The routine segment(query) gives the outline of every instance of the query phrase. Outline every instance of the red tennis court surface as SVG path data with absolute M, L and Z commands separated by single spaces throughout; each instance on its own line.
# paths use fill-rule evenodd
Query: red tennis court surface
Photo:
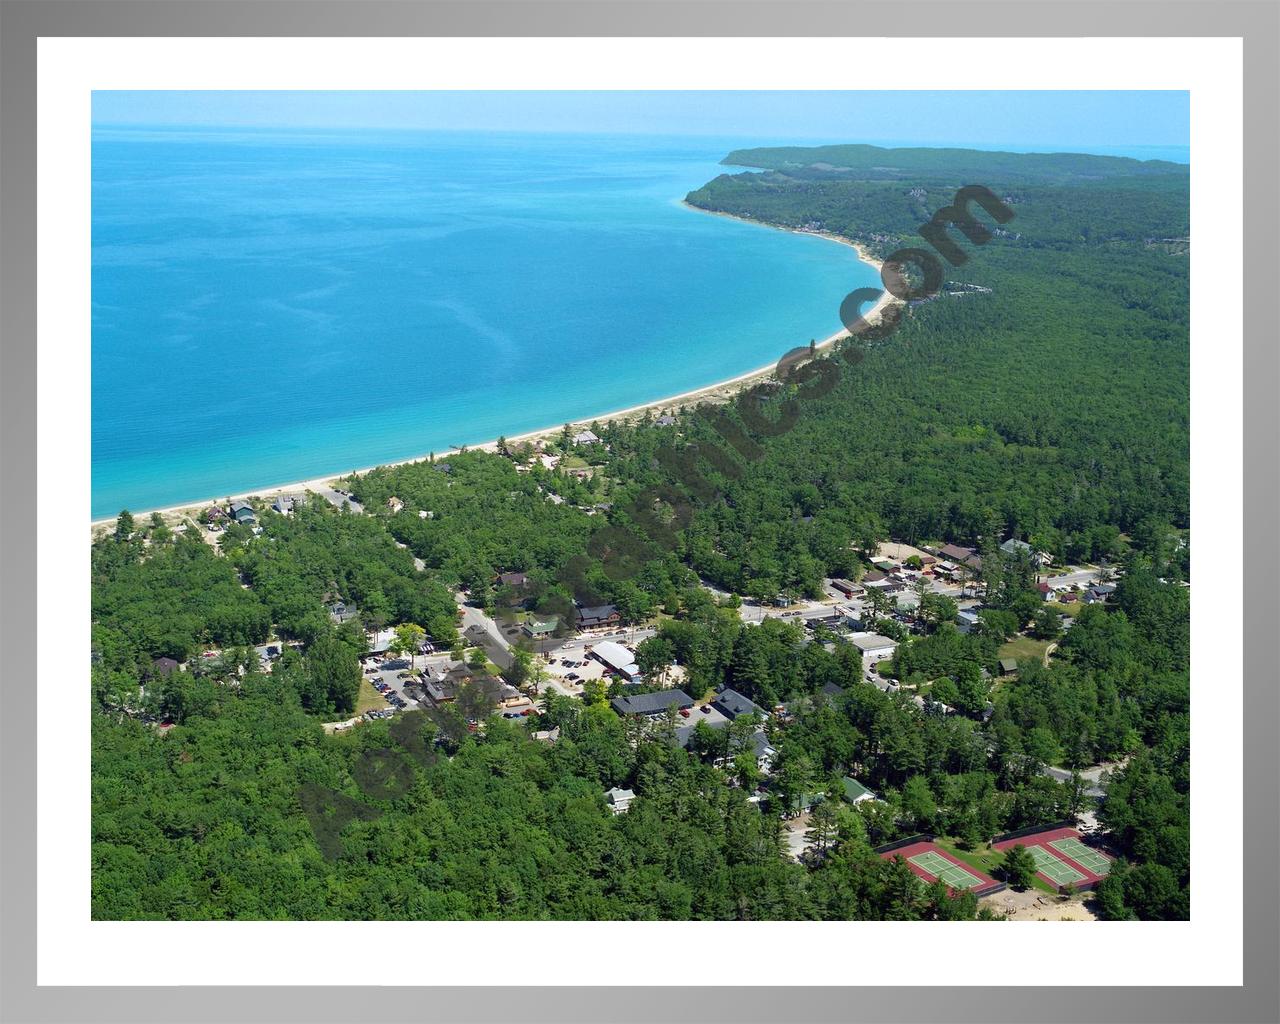
M 993 844 L 993 848 L 1002 852 L 1017 845 L 1023 845 L 1036 861 L 1039 878 L 1055 888 L 1060 888 L 1069 884 L 1081 891 L 1091 890 L 1106 876 L 1110 867 L 1110 858 L 1093 847 L 1085 845 L 1076 829 L 1066 827 L 1000 841 Z
M 900 855 L 914 874 L 930 883 L 940 879 L 953 890 L 969 889 L 980 897 L 1004 888 L 1003 884 L 995 881 L 977 869 L 960 861 L 932 842 L 922 841 L 879 854 L 883 859 L 890 860 Z

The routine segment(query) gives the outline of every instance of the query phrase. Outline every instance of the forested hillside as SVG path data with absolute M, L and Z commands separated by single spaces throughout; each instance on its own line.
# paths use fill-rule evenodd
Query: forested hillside
M 725 162 L 767 170 L 717 177 L 686 200 L 699 208 L 853 238 L 881 255 L 920 242 L 919 227 L 964 184 L 983 183 L 1009 204 L 1016 217 L 946 276 L 955 286 L 911 306 L 894 334 L 819 356 L 835 385 L 818 398 L 792 380 L 762 392 L 766 417 L 799 410 L 790 429 L 767 431 L 737 406 L 683 410 L 674 424 L 595 425 L 604 444 L 575 452 L 565 431 L 547 449 L 591 465 L 579 477 L 527 463 L 528 448 L 466 453 L 373 472 L 347 481 L 368 515 L 335 509 L 316 498 L 288 518 L 263 511 L 261 534 L 232 526 L 222 548 L 129 520 L 94 545 L 94 917 L 99 918 L 972 918 L 972 896 L 952 897 L 870 852 L 873 845 L 924 830 L 976 843 L 1000 831 L 1055 821 L 1088 805 L 1081 785 L 1047 779 L 1040 768 L 1126 761 L 1098 814 L 1125 859 L 1099 893 L 1107 917 L 1182 918 L 1189 914 L 1189 405 L 1187 168 L 1108 158 L 831 147 L 734 152 Z M 463 586 L 491 610 L 505 601 L 496 574 L 527 571 L 541 600 L 563 609 L 586 588 L 634 623 L 660 617 L 647 655 L 679 663 L 694 696 L 726 683 L 767 707 L 786 701 L 800 710 L 790 726 L 769 726 L 780 757 L 769 803 L 747 803 L 757 779 L 741 758 L 717 769 L 730 733 L 675 748 L 667 731 L 639 738 L 597 692 L 584 702 L 551 696 L 534 729 L 561 728 L 556 745 L 534 742 L 524 726 L 495 719 L 473 732 L 426 731 L 443 756 L 410 764 L 402 793 L 372 800 L 356 775 L 362 751 L 405 746 L 381 721 L 327 737 L 317 720 L 349 708 L 348 674 L 364 635 L 329 621 L 325 602 L 350 599 L 373 627 L 415 621 L 446 645 L 455 642 L 452 589 Z M 824 576 L 860 576 L 878 540 L 971 544 L 983 552 L 987 598 L 982 629 L 961 635 L 940 610 L 900 647 L 892 669 L 958 710 L 936 715 L 863 682 L 860 654 L 846 644 L 808 642 L 793 624 L 746 625 L 701 584 L 752 597 L 818 595 Z M 1111 602 L 1082 611 L 1050 660 L 994 686 L 998 646 L 1030 623 L 1049 636 L 1029 566 L 994 551 L 1010 535 L 1062 561 L 1108 562 L 1121 582 Z M 804 866 L 782 856 L 779 812 L 804 793 L 836 790 L 853 773 L 884 797 L 832 816 L 826 856 Z M 608 563 L 619 536 L 645 526 L 683 453 L 720 448 L 730 459 L 703 466 L 710 488 L 664 518 L 671 539 L 622 566 Z M 328 787 L 369 807 L 341 830 L 341 857 L 323 856 L 297 793 L 305 782 Z M 299 644 L 268 675 L 247 648 L 272 636 Z M 612 816 L 601 793 L 616 785 L 638 794 L 628 814 Z M 163 656 L 190 666 L 163 676 L 152 665 Z M 809 339 L 778 338 L 778 356 Z

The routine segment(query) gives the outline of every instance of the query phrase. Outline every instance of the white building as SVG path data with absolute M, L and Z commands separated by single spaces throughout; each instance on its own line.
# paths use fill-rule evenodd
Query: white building
M 626 812 L 636 795 L 632 790 L 613 787 L 605 793 L 605 798 L 611 809 L 613 814 L 618 815 Z
M 613 641 L 604 641 L 595 645 L 592 650 L 591 655 L 608 667 L 630 681 L 634 681 L 639 678 L 640 672 L 634 656 L 628 649 Z
M 858 633 L 850 636 L 850 642 L 861 651 L 865 665 L 869 666 L 893 656 L 897 646 L 897 642 L 881 635 L 872 633 Z

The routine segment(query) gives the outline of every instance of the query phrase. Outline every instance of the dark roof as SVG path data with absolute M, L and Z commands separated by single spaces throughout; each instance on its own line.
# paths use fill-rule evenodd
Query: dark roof
M 611 703 L 615 711 L 621 715 L 633 714 L 650 715 L 665 711 L 668 707 L 687 708 L 693 706 L 693 699 L 682 690 L 664 690 L 650 693 L 616 697 Z
M 734 689 L 725 689 L 712 701 L 712 706 L 727 718 L 734 719 L 742 715 L 753 713 L 763 715 L 763 709 Z
M 618 614 L 616 607 L 611 604 L 589 607 L 580 607 L 575 610 L 579 622 L 590 620 L 598 621 L 607 619 Z
M 769 750 L 772 749 L 771 745 L 766 734 L 763 730 L 757 730 L 752 736 L 753 751 L 758 760 L 762 756 Z
M 153 659 L 152 666 L 155 671 L 162 675 L 168 675 L 179 668 L 179 662 L 169 657 L 161 657 Z
M 527 577 L 525 573 L 521 572 L 508 572 L 500 574 L 498 578 L 501 585 L 516 587 L 523 586 L 527 581 Z
M 973 555 L 973 550 L 971 549 L 952 544 L 947 544 L 940 549 L 940 553 L 950 560 L 964 562 Z
M 845 692 L 844 688 L 831 682 L 827 682 L 822 688 L 822 693 L 826 695 L 835 697 L 842 696 Z
M 999 666 L 1005 673 L 1017 672 L 1017 663 L 1016 659 L 1010 658 L 1003 658 L 999 660 Z

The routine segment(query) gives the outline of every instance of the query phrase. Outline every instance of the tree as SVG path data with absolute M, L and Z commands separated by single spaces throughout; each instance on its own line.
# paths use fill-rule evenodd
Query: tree
M 467 650 L 465 660 L 468 667 L 474 670 L 482 670 L 488 665 L 488 658 L 483 648 L 475 647 Z
M 813 810 L 810 816 L 810 824 L 806 834 L 806 841 L 816 848 L 819 855 L 824 854 L 837 836 L 837 819 L 836 804 L 830 800 L 823 800 Z
M 1021 844 L 1016 844 L 1005 851 L 1000 867 L 1001 874 L 1010 885 L 1019 890 L 1024 890 L 1032 884 L 1036 871 L 1036 865 L 1031 853 Z
M 426 633 L 422 627 L 412 623 L 405 623 L 395 627 L 395 635 L 389 646 L 389 650 L 400 655 L 409 654 L 412 668 L 416 667 L 416 656 L 422 643 L 425 639 Z
M 345 713 L 353 710 L 357 700 L 362 673 L 358 659 L 353 651 L 329 633 L 318 638 L 307 651 L 306 666 L 313 683 L 316 696 L 323 692 L 328 707 L 314 710 L 334 710 Z
M 1032 631 L 1033 636 L 1038 639 L 1051 641 L 1057 639 L 1062 634 L 1061 621 L 1061 614 L 1055 609 L 1043 606 L 1036 614 L 1033 622 Z
M 804 753 L 787 754 L 783 762 L 777 777 L 785 808 L 788 812 L 800 810 L 803 798 L 811 792 L 814 782 L 814 772 L 812 762 Z
M 668 668 L 675 659 L 675 649 L 671 641 L 665 637 L 658 635 L 644 640 L 636 648 L 636 664 L 645 679 L 661 685 L 665 683 Z
M 134 518 L 128 510 L 123 510 L 118 514 L 114 535 L 116 541 L 126 541 L 131 537 L 135 530 L 135 525 Z

